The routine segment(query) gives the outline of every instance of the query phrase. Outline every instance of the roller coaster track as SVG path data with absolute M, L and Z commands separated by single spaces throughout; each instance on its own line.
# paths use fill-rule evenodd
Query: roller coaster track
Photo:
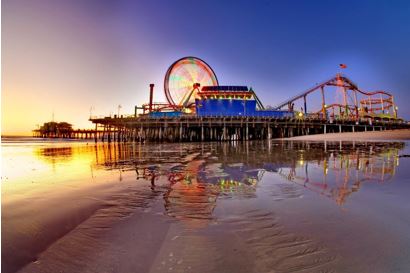
M 378 94 L 385 95 L 389 97 L 393 97 L 390 93 L 383 91 L 366 92 L 359 89 L 357 85 L 352 81 L 348 78 L 339 74 L 333 77 L 328 80 L 318 84 L 307 90 L 291 98 L 286 100 L 274 107 L 275 110 L 279 110 L 284 107 L 297 100 L 303 98 L 312 93 L 318 90 L 327 86 L 332 86 L 343 87 L 349 90 L 356 91 L 366 96 L 373 96 Z
M 305 91 L 284 101 L 272 109 L 279 110 L 286 107 L 293 112 L 294 102 L 303 99 L 303 104 L 302 111 L 304 111 L 304 115 L 309 115 L 307 108 L 307 96 L 317 91 L 321 92 L 322 102 L 322 106 L 311 113 L 316 114 L 321 113 L 323 117 L 327 116 L 327 111 L 332 109 L 334 117 L 336 108 L 338 108 L 338 116 L 345 119 L 352 119 L 356 120 L 361 117 L 380 118 L 397 119 L 397 108 L 394 103 L 392 94 L 381 90 L 372 92 L 367 92 L 360 90 L 356 84 L 344 75 L 338 74 L 336 76 L 316 85 Z M 331 101 L 325 102 L 325 87 L 339 87 L 343 92 L 344 98 L 343 102 L 339 101 Z M 354 98 L 350 97 L 353 93 Z

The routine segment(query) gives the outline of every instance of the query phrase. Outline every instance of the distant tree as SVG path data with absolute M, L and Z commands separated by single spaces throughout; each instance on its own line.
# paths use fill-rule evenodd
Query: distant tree
M 70 136 L 73 130 L 71 124 L 66 122 L 58 122 L 60 123 L 54 122 L 45 122 L 39 129 L 40 134 L 44 137 L 57 137 Z
M 61 122 L 57 124 L 57 130 L 59 134 L 65 135 L 69 135 L 71 134 L 73 130 L 72 128 L 72 124 L 70 124 L 66 122 Z

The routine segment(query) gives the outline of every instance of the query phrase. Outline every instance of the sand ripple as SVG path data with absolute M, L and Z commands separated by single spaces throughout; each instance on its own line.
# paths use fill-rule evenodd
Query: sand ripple
M 274 213 L 256 209 L 236 214 L 220 220 L 215 224 L 203 229 L 196 230 L 188 229 L 176 236 L 164 246 L 150 273 L 171 272 L 242 272 L 247 273 L 258 272 L 278 272 L 282 273 L 293 272 L 335 272 L 334 267 L 340 258 L 313 238 L 308 238 L 289 232 L 279 222 Z

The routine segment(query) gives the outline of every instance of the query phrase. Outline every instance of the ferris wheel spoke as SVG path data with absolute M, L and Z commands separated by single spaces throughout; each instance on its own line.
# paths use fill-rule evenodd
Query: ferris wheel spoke
M 168 70 L 165 80 L 165 90 L 167 99 L 171 105 L 181 104 L 185 102 L 192 90 L 193 84 L 198 83 L 202 85 L 218 85 L 216 77 L 212 69 L 203 61 L 194 57 L 186 57 L 175 62 Z M 189 103 L 194 101 L 197 95 L 195 90 L 189 98 Z
M 186 65 L 180 67 L 179 70 L 183 73 L 181 74 L 185 75 L 186 79 L 193 79 L 192 74 L 190 70 L 191 70 L 193 69 L 189 67 L 192 65 L 188 64 L 184 64 Z
M 182 100 L 180 99 L 183 99 L 186 93 L 187 94 L 190 90 L 188 88 L 184 88 L 182 87 L 178 89 L 176 89 L 175 96 L 176 97 L 178 102 Z
M 186 73 L 186 79 L 192 83 L 192 86 L 194 83 L 196 82 L 194 82 L 196 78 L 192 71 L 187 68 L 189 67 L 183 67 L 183 68 Z
M 201 82 L 207 74 L 205 69 L 202 69 L 199 74 L 198 77 L 198 82 Z

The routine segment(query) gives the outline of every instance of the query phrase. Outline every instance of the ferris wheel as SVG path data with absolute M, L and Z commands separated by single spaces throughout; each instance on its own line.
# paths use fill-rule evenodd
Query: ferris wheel
M 173 107 L 185 107 L 191 105 L 195 102 L 196 93 L 198 90 L 198 84 L 201 86 L 217 86 L 218 82 L 217 78 L 213 70 L 207 63 L 200 59 L 195 57 L 185 57 L 178 60 L 171 65 L 167 71 L 164 82 L 164 91 L 169 104 Z

